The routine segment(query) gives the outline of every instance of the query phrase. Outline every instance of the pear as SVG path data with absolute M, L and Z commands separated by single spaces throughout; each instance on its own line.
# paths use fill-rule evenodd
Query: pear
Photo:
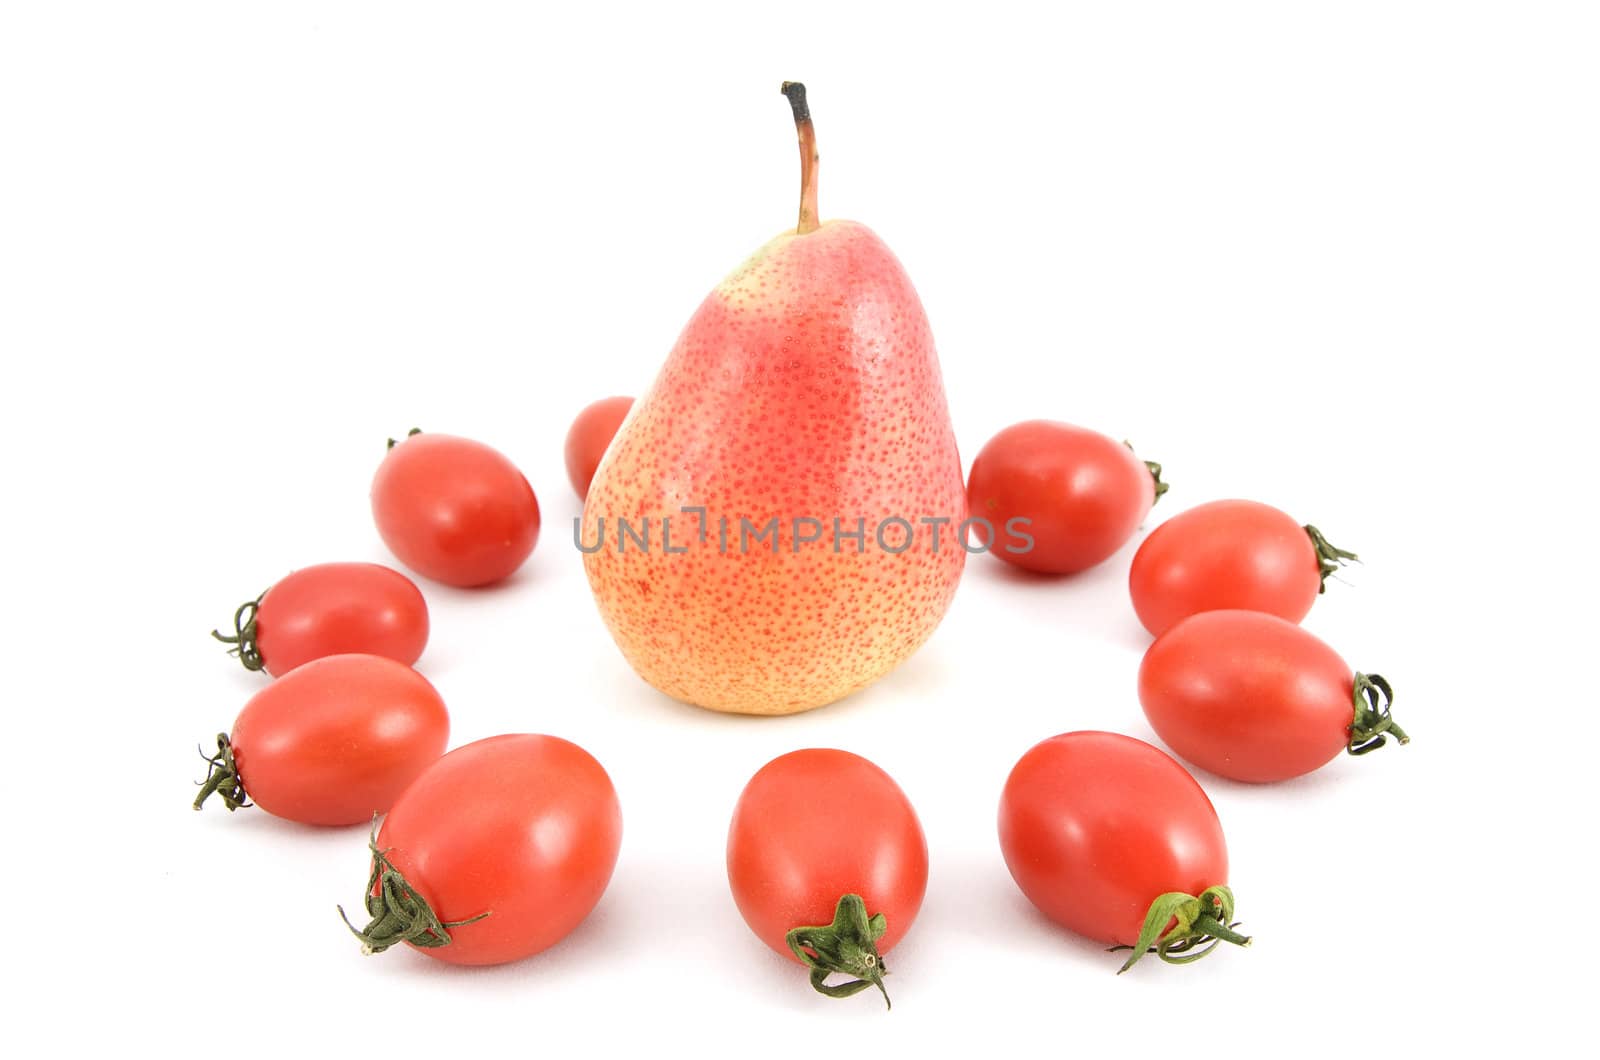
M 966 494 L 932 335 L 923 308 L 901 264 L 873 232 L 857 222 L 818 220 L 815 136 L 802 84 L 784 83 L 801 141 L 800 224 L 762 246 L 710 293 L 683 330 L 651 388 L 636 402 L 598 467 L 587 496 L 577 540 L 601 615 L 628 662 L 647 682 L 671 697 L 712 710 L 765 715 L 796 713 L 836 701 L 880 678 L 910 656 L 936 628 L 953 596 L 965 563 Z

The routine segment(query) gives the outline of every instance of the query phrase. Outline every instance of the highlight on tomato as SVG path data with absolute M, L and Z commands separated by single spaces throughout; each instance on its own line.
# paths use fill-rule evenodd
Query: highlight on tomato
M 1085 570 L 1109 558 L 1130 539 L 1169 485 L 1161 481 L 1161 465 L 1137 458 L 1130 446 L 1094 431 L 1057 421 L 1033 420 L 1006 427 L 985 445 L 972 464 L 968 480 L 969 511 L 995 526 L 1024 527 L 1031 546 L 989 548 L 993 555 L 1018 567 L 1042 573 L 1063 574 Z
M 764 765 L 747 783 L 734 809 L 727 843 L 727 869 L 733 898 L 746 923 L 765 944 L 808 968 L 813 989 L 827 996 L 842 999 L 875 985 L 889 1005 L 883 957 L 909 930 L 925 895 L 928 869 L 927 845 L 920 823 L 906 795 L 887 773 L 861 756 L 837 749 L 802 749 L 781 756 Z M 849 981 L 829 985 L 826 978 L 835 973 L 851 977 Z
M 1326 580 L 1346 562 L 1359 559 L 1356 554 L 1332 546 L 1315 526 L 1298 524 L 1287 514 L 1266 504 L 1245 500 L 1218 500 L 1180 512 L 1154 529 L 1135 553 L 1129 573 L 1130 595 L 1141 623 L 1156 637 L 1187 616 L 1209 610 L 1238 609 L 1267 612 L 1296 623 L 1303 619 L 1326 586 Z
M 354 653 L 380 655 L 407 665 L 415 664 L 427 644 L 430 622 L 426 602 L 414 583 L 399 572 L 375 563 L 339 562 L 314 565 L 294 571 L 236 610 L 232 636 L 213 629 L 211 636 L 227 644 L 246 669 L 280 676 L 307 662 L 330 655 Z
M 390 449 L 371 482 L 371 504 L 376 526 L 384 543 L 405 566 L 433 580 L 457 587 L 478 587 L 502 581 L 518 570 L 535 548 L 540 527 L 540 511 L 534 491 L 517 467 L 497 450 L 471 439 L 442 434 L 426 434 L 414 429 L 403 441 L 390 440 Z
M 450 722 L 444 702 L 428 680 L 404 664 L 377 655 L 345 654 L 319 658 L 296 668 L 252 696 L 235 720 L 231 733 L 218 734 L 216 754 L 200 753 L 209 766 L 193 806 L 198 811 L 213 793 L 231 811 L 253 804 L 278 817 L 306 824 L 330 826 L 360 824 L 389 809 L 409 784 L 445 752 Z
M 1211 952 L 1220 941 L 1247 947 L 1251 940 L 1235 931 L 1233 894 L 1228 885 L 1228 856 L 1220 820 L 1200 785 L 1176 760 L 1148 743 L 1117 733 L 1082 731 L 1054 736 L 1034 746 L 1016 763 L 1005 784 L 999 807 L 999 838 L 1006 863 L 1023 894 L 1047 917 L 1080 935 L 1132 951 L 1118 973 L 1125 972 L 1149 952 L 1174 965 L 1195 961 Z
M 469 743 L 444 755 L 403 793 L 369 841 L 373 861 L 364 902 L 370 921 L 360 930 L 344 919 L 369 955 L 403 942 L 434 959 L 465 966 L 511 962 L 541 952 L 567 936 L 595 907 L 612 877 L 621 843 L 622 815 L 613 784 L 601 764 L 578 745 L 551 735 L 505 734 Z
M 1224 610 L 1200 613 L 1177 622 L 1150 646 L 1141 664 L 1138 683 L 1141 704 L 1155 732 L 1179 756 L 1218 775 L 1245 782 L 1273 782 L 1303 775 L 1324 765 L 1343 751 L 1358 757 L 1384 746 L 1390 737 L 1405 745 L 1410 737 L 1391 719 L 1392 689 L 1381 676 L 1355 673 L 1330 646 L 1292 622 L 1263 612 Z
M 580 499 L 586 498 L 588 488 L 609 445 L 633 405 L 633 397 L 615 396 L 596 401 L 582 409 L 569 429 L 564 445 L 564 459 L 569 481 Z

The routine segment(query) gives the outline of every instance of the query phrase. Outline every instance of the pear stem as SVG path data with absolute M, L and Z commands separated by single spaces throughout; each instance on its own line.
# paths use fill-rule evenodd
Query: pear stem
M 818 177 L 819 157 L 816 147 L 815 134 L 807 103 L 805 86 L 798 82 L 783 82 L 781 90 L 790 102 L 798 134 L 801 159 L 801 195 L 797 234 L 804 235 L 819 229 L 818 198 Z

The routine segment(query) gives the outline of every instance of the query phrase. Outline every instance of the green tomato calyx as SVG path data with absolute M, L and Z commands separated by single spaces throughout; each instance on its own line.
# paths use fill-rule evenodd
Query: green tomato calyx
M 224 733 L 217 735 L 217 751 L 215 755 L 207 755 L 203 747 L 200 748 L 200 757 L 208 763 L 207 776 L 198 783 L 202 789 L 192 803 L 193 809 L 200 810 L 207 799 L 213 794 L 217 794 L 223 801 L 228 811 L 251 806 L 239 777 L 228 735 Z
M 1186 964 L 1207 956 L 1221 941 L 1247 948 L 1253 940 L 1234 931 L 1234 900 L 1230 887 L 1219 885 L 1207 888 L 1198 896 L 1177 892 L 1168 892 L 1157 897 L 1151 904 L 1136 942 L 1132 947 L 1118 946 L 1111 950 L 1131 949 L 1132 953 L 1118 971 L 1119 975 L 1128 970 L 1147 953 L 1154 953 L 1165 963 Z
M 1389 684 L 1381 675 L 1355 673 L 1353 694 L 1354 714 L 1346 750 L 1353 756 L 1363 755 L 1383 747 L 1390 735 L 1402 745 L 1410 742 L 1409 736 L 1391 717 L 1393 693 Z
M 1312 541 L 1318 561 L 1320 577 L 1319 594 L 1326 592 L 1326 582 L 1329 576 L 1335 574 L 1348 562 L 1359 562 L 1358 554 L 1334 547 L 1314 525 L 1307 524 L 1302 527 Z
M 217 641 L 232 645 L 228 653 L 236 656 L 247 670 L 254 672 L 263 669 L 264 663 L 257 646 L 257 617 L 261 601 L 267 593 L 263 592 L 258 597 L 239 606 L 234 615 L 235 635 L 228 636 L 215 629 L 210 633 Z
M 403 876 L 388 857 L 389 851 L 377 847 L 377 815 L 375 815 L 369 842 L 372 864 L 364 901 L 371 920 L 365 928 L 359 930 L 351 923 L 341 905 L 336 908 L 351 932 L 362 941 L 362 953 L 368 955 L 380 953 L 399 942 L 406 942 L 418 948 L 438 948 L 449 944 L 452 940 L 449 929 L 476 922 L 490 915 L 488 911 L 463 920 L 443 922 L 427 902 Z
M 893 1008 L 882 979 L 888 973 L 876 944 L 886 931 L 886 918 L 881 912 L 869 918 L 863 897 L 853 893 L 843 895 L 837 902 L 833 922 L 829 925 L 793 928 L 784 939 L 795 956 L 811 969 L 810 982 L 815 991 L 836 998 L 848 997 L 875 985 L 884 996 L 887 1007 Z M 833 973 L 854 976 L 852 981 L 829 986 L 825 981 Z

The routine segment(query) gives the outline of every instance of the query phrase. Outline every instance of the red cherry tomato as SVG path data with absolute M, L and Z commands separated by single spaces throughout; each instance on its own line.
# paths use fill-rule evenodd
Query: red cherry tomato
M 1167 485 L 1159 481 L 1159 466 L 1139 460 L 1128 446 L 1099 433 L 1064 423 L 1033 419 L 1001 430 L 980 452 L 972 465 L 967 489 L 972 517 L 986 519 L 995 529 L 990 551 L 1001 559 L 1025 569 L 1047 573 L 1070 573 L 1084 570 L 1106 560 L 1132 536 Z
M 1263 612 L 1223 610 L 1201 613 L 1182 620 L 1159 637 L 1145 654 L 1139 673 L 1139 695 L 1147 717 L 1160 738 L 1183 758 L 1218 775 L 1246 782 L 1271 782 L 1299 776 L 1322 766 L 1344 749 L 1359 755 L 1384 745 L 1388 733 L 1404 744 L 1409 739 L 1388 715 L 1389 687 L 1381 677 L 1355 674 L 1329 646 L 1293 623 Z
M 564 452 L 566 468 L 571 484 L 580 499 L 586 497 L 588 487 L 606 450 L 632 406 L 634 398 L 619 396 L 599 400 L 584 408 L 575 419 L 566 437 Z
M 406 576 L 381 565 L 369 563 L 327 563 L 296 570 L 279 581 L 258 599 L 242 605 L 235 613 L 235 633 L 228 637 L 215 630 L 212 636 L 231 645 L 245 667 L 280 676 L 306 662 L 331 655 L 357 653 L 379 655 L 410 665 L 420 657 L 429 636 L 428 610 L 422 594 Z
M 416 433 L 393 446 L 374 476 L 370 498 L 377 527 L 386 545 L 405 565 L 431 579 L 460 588 L 487 585 L 510 577 L 532 553 L 541 524 L 536 496 L 521 472 L 499 452 L 479 442 L 449 435 Z
M 448 740 L 449 718 L 444 703 L 428 681 L 405 664 L 375 655 L 347 654 L 317 659 L 289 672 L 254 695 L 239 714 L 230 735 L 222 735 L 195 808 L 217 792 L 230 810 L 246 804 L 246 797 L 274 816 L 312 825 L 363 824 L 389 808 L 410 783 L 441 756 Z
M 1332 547 L 1313 526 L 1302 526 L 1276 508 L 1248 500 L 1223 500 L 1203 504 L 1176 515 L 1153 530 L 1133 557 L 1129 581 L 1132 601 L 1142 624 L 1157 637 L 1179 620 L 1202 611 L 1232 609 L 1264 611 L 1297 623 L 1308 613 L 1329 574 L 1356 555 Z
M 1143 741 L 1111 732 L 1072 732 L 1047 739 L 1029 750 L 1016 764 L 1005 785 L 999 809 L 999 837 L 1006 863 L 1024 895 L 1047 916 L 1076 933 L 1102 942 L 1135 947 L 1123 971 L 1153 946 L 1165 961 L 1192 959 L 1219 940 L 1245 944 L 1249 940 L 1230 930 L 1233 899 L 1227 887 L 1228 859 L 1220 821 L 1202 788 L 1174 759 Z
M 549 735 L 513 734 L 479 740 L 451 751 L 418 778 L 394 805 L 373 841 L 373 874 L 368 887 L 367 910 L 374 920 L 357 933 L 370 953 L 404 941 L 438 960 L 465 965 L 491 965 L 516 960 L 543 951 L 569 934 L 594 908 L 611 878 L 621 844 L 621 811 L 609 775 L 593 757 L 572 742 Z
M 829 996 L 848 996 L 874 984 L 882 990 L 883 957 L 909 930 L 925 895 L 928 867 L 927 843 L 911 803 L 892 778 L 869 760 L 839 749 L 805 749 L 782 755 L 761 768 L 747 784 L 735 808 L 728 836 L 727 865 L 732 896 L 749 927 L 772 949 L 812 968 L 812 986 Z M 832 971 L 853 976 L 854 981 L 830 987 L 824 981 Z

